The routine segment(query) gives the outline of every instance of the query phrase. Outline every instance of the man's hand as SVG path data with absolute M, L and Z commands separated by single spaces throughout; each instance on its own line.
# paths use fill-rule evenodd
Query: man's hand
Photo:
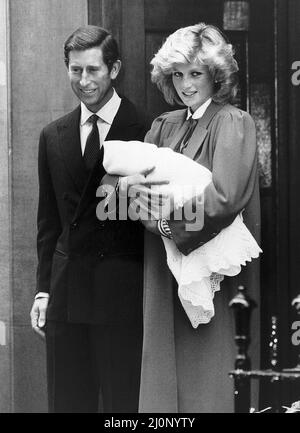
M 45 338 L 45 333 L 42 328 L 45 326 L 46 322 L 46 313 L 48 305 L 48 298 L 39 298 L 34 301 L 30 314 L 31 320 L 31 325 L 34 331 L 43 338 Z

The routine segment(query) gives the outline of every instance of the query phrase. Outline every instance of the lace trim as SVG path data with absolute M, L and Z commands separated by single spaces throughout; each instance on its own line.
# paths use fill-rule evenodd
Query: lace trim
M 164 238 L 163 239 L 167 254 L 167 262 L 170 269 L 178 283 L 178 295 L 184 309 L 190 320 L 193 327 L 195 328 L 200 324 L 208 323 L 214 315 L 214 311 L 213 300 L 215 292 L 220 291 L 220 283 L 224 280 L 224 275 L 229 276 L 237 275 L 241 270 L 241 266 L 259 256 L 262 251 L 249 231 L 243 222 L 241 215 L 239 215 L 232 224 L 223 230 L 213 239 L 186 256 L 180 253 L 175 244 L 172 240 Z
M 203 280 L 194 284 L 178 286 L 178 295 L 182 305 L 193 327 L 196 328 L 201 324 L 209 323 L 214 316 L 215 311 L 214 310 L 213 300 L 215 292 L 220 291 L 220 285 L 225 276 L 217 273 L 212 273 L 209 277 L 203 278 Z

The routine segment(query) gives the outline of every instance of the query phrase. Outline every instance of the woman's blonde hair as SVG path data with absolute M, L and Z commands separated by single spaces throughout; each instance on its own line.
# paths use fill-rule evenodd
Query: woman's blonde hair
M 217 27 L 200 23 L 195 25 L 179 29 L 168 37 L 150 63 L 153 67 L 151 74 L 152 83 L 155 83 L 162 92 L 166 101 L 172 105 L 182 103 L 173 85 L 172 78 L 172 73 L 176 64 L 185 63 L 192 63 L 196 61 L 208 66 L 211 75 L 214 82 L 214 93 L 212 97 L 214 101 L 220 103 L 233 102 L 237 92 L 237 76 L 238 66 L 234 57 L 234 53 L 232 45 L 226 41 L 225 37 Z

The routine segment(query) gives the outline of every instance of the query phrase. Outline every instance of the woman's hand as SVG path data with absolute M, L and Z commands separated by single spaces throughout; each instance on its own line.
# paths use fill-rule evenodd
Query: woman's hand
M 157 181 L 150 182 L 147 178 L 147 176 L 155 170 L 155 166 L 154 166 L 135 174 L 130 176 L 120 177 L 119 182 L 119 192 L 122 194 L 128 194 L 128 192 L 129 188 L 133 187 L 144 186 L 150 188 L 155 185 L 165 185 L 169 183 L 169 181 L 167 180 L 162 178 L 161 180 Z
M 155 166 L 140 173 L 131 176 L 121 177 L 119 183 L 119 196 L 128 196 L 130 199 L 129 213 L 134 214 L 135 219 L 140 219 L 147 229 L 153 232 L 157 233 L 156 231 L 154 222 L 171 213 L 173 206 L 173 198 L 166 193 L 161 191 L 157 186 L 170 184 L 168 180 L 163 178 L 155 181 L 149 181 L 147 177 L 155 168 Z
M 147 230 L 153 233 L 153 234 L 160 235 L 160 233 L 157 226 L 157 220 L 141 220 L 141 222 Z

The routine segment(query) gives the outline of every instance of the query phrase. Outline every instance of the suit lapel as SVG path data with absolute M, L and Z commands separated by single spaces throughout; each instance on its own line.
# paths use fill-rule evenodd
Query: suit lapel
M 136 112 L 133 106 L 126 98 L 122 98 L 121 104 L 112 124 L 108 134 L 106 140 L 120 139 L 127 140 L 131 140 L 132 130 L 137 124 Z M 83 192 L 78 206 L 74 216 L 73 221 L 77 219 L 88 205 L 96 196 L 96 191 L 102 178 L 106 173 L 102 165 L 99 165 L 99 161 L 95 163 L 95 164 L 88 178 L 85 177 Z M 83 163 L 83 158 L 81 157 L 82 165 Z M 83 167 L 85 169 L 84 164 Z
M 81 112 L 79 105 L 74 111 L 70 113 L 58 127 L 59 143 L 62 154 L 67 168 L 79 192 L 81 194 L 88 179 L 88 173 L 85 167 L 82 156 L 80 140 L 80 132 L 79 128 L 80 120 L 80 114 Z
M 96 196 L 96 192 L 99 185 L 101 179 L 104 175 L 106 173 L 98 158 L 93 168 L 88 176 L 86 181 L 84 187 L 79 203 L 73 217 L 72 223 L 73 222 L 78 219 L 78 218 L 86 208 L 88 204 L 94 200 Z

